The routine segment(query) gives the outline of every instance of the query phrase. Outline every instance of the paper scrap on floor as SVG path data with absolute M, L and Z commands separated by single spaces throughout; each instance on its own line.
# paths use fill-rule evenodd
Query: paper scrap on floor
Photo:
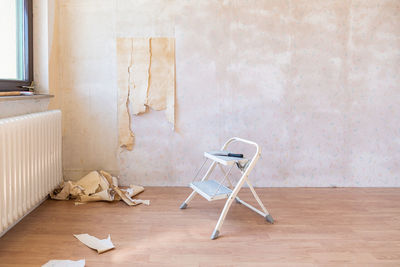
M 115 248 L 112 242 L 111 241 L 110 235 L 109 234 L 107 239 L 103 239 L 101 240 L 95 237 L 88 234 L 81 234 L 77 235 L 74 235 L 78 240 L 90 248 L 94 249 L 95 250 L 100 254 L 104 252 L 108 251 L 114 248 Z
M 77 205 L 89 202 L 98 201 L 108 201 L 110 202 L 123 200 L 128 206 L 134 206 L 142 203 L 147 205 L 151 204 L 149 200 L 132 199 L 132 197 L 144 191 L 143 186 L 134 185 L 130 185 L 130 187 L 126 189 L 118 187 L 118 179 L 105 171 L 93 171 L 88 174 L 76 182 L 70 181 L 64 182 L 50 194 L 50 198 L 58 200 L 64 200 L 75 199 Z
M 83 259 L 81 260 L 76 261 L 68 260 L 52 260 L 41 266 L 44 267 L 84 267 L 85 265 L 85 260 Z

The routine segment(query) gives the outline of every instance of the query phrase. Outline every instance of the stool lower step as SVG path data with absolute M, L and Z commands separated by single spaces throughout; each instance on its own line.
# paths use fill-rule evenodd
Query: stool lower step
M 232 192 L 232 190 L 214 180 L 204 180 L 206 181 L 192 182 L 190 185 L 191 188 L 199 194 L 209 201 L 212 201 L 222 199 L 226 199 Z

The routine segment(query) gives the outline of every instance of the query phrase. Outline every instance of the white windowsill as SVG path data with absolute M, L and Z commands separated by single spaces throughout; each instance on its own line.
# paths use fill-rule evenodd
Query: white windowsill
M 54 95 L 44 94 L 34 94 L 36 95 L 26 96 L 21 95 L 19 96 L 0 96 L 0 102 L 9 101 L 24 100 L 28 100 L 43 99 L 50 98 L 54 97 Z

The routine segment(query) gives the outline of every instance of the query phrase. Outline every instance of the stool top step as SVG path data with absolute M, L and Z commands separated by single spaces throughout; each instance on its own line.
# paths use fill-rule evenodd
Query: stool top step
M 248 162 L 248 159 L 244 158 L 232 157 L 219 155 L 217 154 L 222 154 L 227 152 L 225 151 L 210 151 L 208 152 L 204 152 L 204 156 L 219 163 L 224 165 L 229 166 L 236 163 L 241 163 L 239 164 L 243 165 Z

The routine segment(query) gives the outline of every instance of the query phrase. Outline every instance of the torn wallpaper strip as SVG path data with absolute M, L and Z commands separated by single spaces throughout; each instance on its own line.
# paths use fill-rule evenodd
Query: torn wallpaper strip
M 100 254 L 115 248 L 112 242 L 111 241 L 110 235 L 109 234 L 107 239 L 103 239 L 101 240 L 95 237 L 88 234 L 81 234 L 77 235 L 73 235 L 81 242 L 90 248 L 94 249 L 95 250 Z
M 81 260 L 76 261 L 68 260 L 52 260 L 41 266 L 44 267 L 84 267 L 85 265 L 85 260 L 83 259 Z
M 175 121 L 175 38 L 168 38 L 160 37 L 158 38 L 117 38 L 117 60 L 118 88 L 119 92 L 118 97 L 118 118 L 119 140 L 119 146 L 128 150 L 132 150 L 134 142 L 134 135 L 131 129 L 132 123 L 131 114 L 138 115 L 146 111 L 147 107 L 156 110 L 166 110 L 166 116 L 168 121 L 174 125 Z
M 129 108 L 130 104 L 130 79 L 130 67 L 132 63 L 132 58 L 131 53 L 133 44 L 131 39 L 125 38 L 117 38 L 117 52 L 118 92 L 118 120 L 119 142 L 119 146 L 128 150 L 132 150 L 133 146 L 134 139 L 134 135 L 131 129 L 131 121 Z
M 166 116 L 168 121 L 174 125 L 175 94 L 175 45 L 174 38 L 150 38 L 151 55 L 150 76 L 150 82 L 147 97 L 147 105 L 154 110 L 166 110 Z
M 132 50 L 130 51 L 132 59 L 131 65 L 129 66 L 131 93 L 130 99 L 132 108 L 131 111 L 132 114 L 137 115 L 146 111 L 147 95 L 149 84 L 150 62 L 150 42 L 148 38 L 131 38 L 132 44 Z

